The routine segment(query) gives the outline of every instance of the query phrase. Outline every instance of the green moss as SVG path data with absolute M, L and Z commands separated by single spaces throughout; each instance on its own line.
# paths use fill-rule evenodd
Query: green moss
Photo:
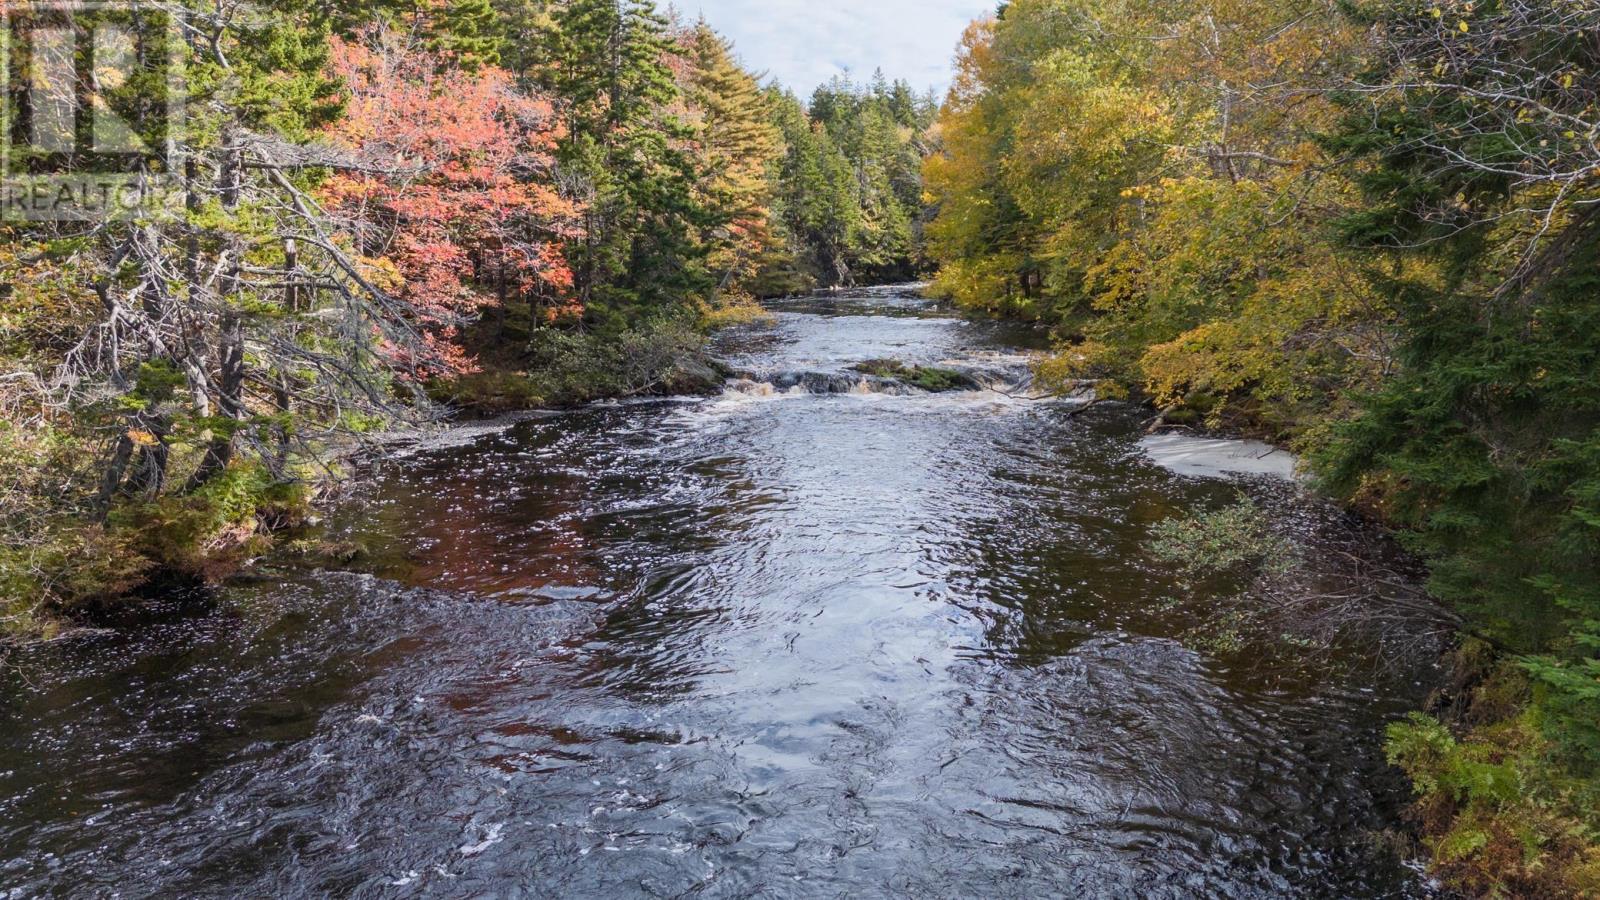
M 934 393 L 938 393 L 969 389 L 972 381 L 966 376 L 952 370 L 927 367 L 916 367 L 906 383 Z
M 303 522 L 309 508 L 309 492 L 303 484 L 276 480 L 263 466 L 253 463 L 237 463 L 193 493 L 163 497 L 157 500 L 122 505 L 112 512 L 111 523 L 116 530 L 133 536 L 134 549 L 164 571 L 211 580 L 228 573 L 245 559 L 265 550 L 271 543 L 270 532 Z
M 889 359 L 873 359 L 858 364 L 852 367 L 854 371 L 876 377 L 889 378 L 899 378 L 910 370 L 905 364 L 897 360 Z
M 955 370 L 935 367 L 911 366 L 895 359 L 873 359 L 853 366 L 852 370 L 871 376 L 890 379 L 933 393 L 940 393 L 974 389 L 978 386 L 970 376 Z

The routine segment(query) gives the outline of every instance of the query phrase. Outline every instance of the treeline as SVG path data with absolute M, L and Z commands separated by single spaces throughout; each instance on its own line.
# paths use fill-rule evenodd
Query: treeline
M 911 274 L 917 267 L 922 137 L 934 109 L 902 84 L 830 85 L 808 110 L 740 65 L 730 44 L 705 23 L 676 20 L 647 0 L 283 0 L 267 11 L 242 3 L 55 10 L 10 4 L 5 37 L 11 90 L 3 100 L 7 205 L 0 240 L 0 638 L 48 634 L 160 575 L 214 577 L 263 549 L 274 531 L 303 519 L 315 491 L 338 478 L 337 450 L 392 426 L 438 418 L 440 398 L 489 408 L 709 387 L 721 381 L 699 358 L 705 327 L 751 316 L 754 295 Z M 16 207 L 14 185 L 108 178 L 131 185 L 144 202 L 112 211 Z M 108 135 L 108 122 L 131 129 L 115 170 L 93 169 L 84 148 Z M 169 119 L 173 85 L 182 85 L 183 120 Z
M 1460 889 L 1489 896 L 1593 896 L 1600 888 L 1600 455 L 1600 5 L 1590 0 L 1347 0 L 1184 0 L 1016 0 L 970 28 L 937 130 L 943 149 L 926 170 L 939 213 L 927 230 L 940 290 L 968 308 L 1046 321 L 1062 341 L 1051 374 L 1100 377 L 1103 393 L 1149 399 L 1167 421 L 1264 432 L 1307 451 L 1325 488 L 1392 521 L 1432 567 L 1432 591 L 1465 614 L 1471 636 L 1459 655 L 1456 683 L 1440 703 L 1450 727 L 1422 718 L 1392 730 L 1391 756 L 1413 776 L 1436 869 Z
M 932 96 L 918 96 L 905 81 L 887 82 L 880 71 L 867 86 L 839 78 L 815 90 L 808 107 L 778 87 L 769 88 L 769 99 L 788 149 L 778 169 L 778 211 L 795 253 L 795 265 L 789 270 L 800 279 L 770 283 L 765 293 L 782 293 L 797 286 L 839 286 L 907 281 L 920 275 L 929 267 L 923 250 L 926 207 L 922 195 L 922 164 L 931 149 L 927 137 L 938 106 Z

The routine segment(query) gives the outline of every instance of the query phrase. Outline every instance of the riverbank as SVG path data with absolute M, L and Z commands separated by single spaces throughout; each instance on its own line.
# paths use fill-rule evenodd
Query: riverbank
M 1549 701 L 1537 678 L 1540 663 L 1511 647 L 1488 640 L 1482 623 L 1457 613 L 1448 627 L 1453 634 L 1439 664 L 1448 676 L 1410 716 L 1386 726 L 1386 758 L 1409 777 L 1416 797 L 1407 814 L 1434 877 L 1469 896 L 1600 897 L 1600 790 L 1591 760 L 1552 738 L 1552 724 L 1543 708 Z M 1285 449 L 1256 441 L 1232 441 L 1188 436 L 1146 439 L 1178 471 L 1188 467 L 1191 452 L 1202 456 L 1196 465 L 1285 476 Z M 1386 515 L 1382 504 L 1359 503 L 1360 513 L 1408 543 L 1404 524 Z M 1240 537 L 1232 533 L 1207 545 L 1206 556 L 1239 546 Z M 1225 608 L 1215 612 L 1214 627 L 1233 629 L 1235 613 Z M 1318 489 L 1315 468 L 1298 472 L 1309 487 Z M 1214 459 L 1217 446 L 1243 459 Z M 1426 568 L 1414 577 L 1426 584 Z M 1436 593 L 1430 601 L 1448 607 Z
M 1466 896 L 1600 896 L 1600 391 L 1600 182 L 1566 173 L 1600 171 L 1600 57 L 1570 36 L 1600 28 L 1600 5 L 1243 2 L 1225 8 L 1083 0 L 1069 29 L 1052 2 L 1010 2 L 1003 16 L 974 22 L 956 61 L 961 78 L 940 113 L 943 148 L 924 169 L 935 213 L 926 230 L 939 288 L 966 308 L 1048 322 L 1059 342 L 1052 371 L 1106 381 L 1100 395 L 1148 398 L 1165 421 L 1248 432 L 1301 453 L 1320 492 L 1383 521 L 1428 568 L 1429 594 L 1462 617 L 1465 652 L 1461 690 L 1434 717 L 1394 727 L 1390 751 L 1415 780 L 1419 814 L 1439 878 Z
M 119 495 L 99 520 L 86 503 L 40 504 L 36 514 L 44 524 L 29 542 L 0 552 L 0 653 L 10 647 L 92 633 L 107 623 L 137 621 L 137 607 L 162 593 L 217 583 L 274 551 L 315 562 L 338 562 L 347 549 L 304 539 L 306 530 L 327 517 L 346 496 L 355 477 L 384 455 L 431 445 L 440 433 L 470 434 L 488 420 L 514 421 L 522 413 L 575 409 L 595 402 L 650 397 L 711 396 L 734 374 L 709 351 L 708 341 L 717 330 L 761 321 L 767 313 L 750 300 L 717 306 L 689 305 L 675 315 L 608 332 L 550 328 L 532 322 L 532 308 L 500 309 L 472 324 L 459 336 L 463 350 L 475 362 L 471 372 L 429 380 L 425 399 L 435 405 L 393 408 L 412 419 L 356 421 L 295 449 L 300 458 L 292 470 L 273 471 L 260 464 L 239 462 L 223 477 L 197 491 L 150 500 Z M 180 471 L 198 451 L 164 439 L 160 445 Z M 19 472 L 40 471 L 51 465 L 42 452 L 14 454 Z M 22 491 L 44 496 L 45 488 L 13 488 L 12 503 L 26 501 Z M 62 433 L 56 440 L 83 450 L 82 439 Z M 0 440 L 0 451 L 18 448 Z
M 565 484 L 533 513 L 520 511 L 530 487 L 521 467 L 554 464 L 550 477 L 599 465 L 598 476 L 662 441 L 680 441 L 714 423 L 742 421 L 768 403 L 833 417 L 842 402 L 875 420 L 896 404 L 955 428 L 989 429 L 994 416 L 1050 419 L 1149 457 L 1196 493 L 1179 508 L 1164 500 L 1127 501 L 1145 522 L 1126 531 L 1127 551 L 1151 561 L 1143 576 L 1173 581 L 1146 611 L 1118 620 L 1175 639 L 1189 651 L 1260 680 L 1263 690 L 1352 675 L 1366 667 L 1413 672 L 1412 684 L 1432 681 L 1418 649 L 1436 638 L 1416 608 L 1397 618 L 1398 603 L 1419 604 L 1415 573 L 1377 537 L 1331 510 L 1308 507 L 1297 491 L 1253 490 L 1249 508 L 1227 499 L 1232 480 L 1217 477 L 1259 460 L 1251 453 L 1217 456 L 1215 444 L 1202 444 L 1198 458 L 1185 447 L 1151 445 L 1142 432 L 1149 416 L 1115 405 L 1057 407 L 1033 394 L 1027 354 L 972 347 L 991 340 L 994 327 L 1014 340 L 1037 337 L 978 321 L 959 327 L 974 338 L 922 348 L 909 336 L 953 327 L 940 311 L 888 290 L 787 301 L 770 327 L 728 331 L 718 348 L 740 377 L 720 398 L 679 398 L 684 419 L 656 419 L 653 404 L 574 407 L 455 426 L 439 434 L 373 435 L 366 461 L 388 471 L 363 475 L 363 496 L 332 510 L 325 533 L 297 547 L 287 540 L 269 554 L 274 565 L 216 590 L 214 615 L 259 615 L 230 601 L 251 584 L 299 583 L 306 570 L 347 570 L 352 578 L 380 577 L 366 593 L 392 593 L 408 602 L 429 602 L 429 591 L 460 592 L 457 599 L 558 606 L 574 614 L 572 640 L 626 609 L 590 582 L 574 588 L 564 546 L 582 547 L 594 532 L 560 525 L 590 495 L 586 480 Z M 1474 795 L 1470 774 L 1531 784 L 1522 770 L 1536 737 L 1514 709 L 1494 711 L 1483 697 L 1515 698 L 1503 676 L 1491 679 L 1481 650 L 1451 657 L 1449 683 L 1426 700 L 1419 693 L 1385 707 L 1388 722 L 1417 707 L 1490 724 L 1495 744 L 1448 738 L 1421 721 L 1392 733 L 1389 753 L 1420 783 L 1426 778 L 1442 787 L 1418 806 L 1420 830 L 1436 848 L 1464 819 L 1498 842 L 1530 833 L 1507 830 L 1511 815 L 1558 836 L 1543 851 L 1581 863 L 1583 845 L 1555 830 L 1574 825 L 1544 804 L 1520 809 L 1504 794 Z M 639 437 L 599 441 L 596 461 L 583 461 L 584 449 L 529 435 L 566 435 L 562 422 L 574 417 Z M 530 571 L 507 515 L 550 534 L 547 559 Z M 1376 742 L 1384 721 L 1373 721 L 1365 747 L 1363 784 L 1387 783 Z M 1389 819 L 1371 835 L 1402 861 L 1413 854 L 1397 819 Z M 1041 610 L 1034 628 L 1066 628 L 1075 617 Z M 896 429 L 865 445 L 877 453 L 899 449 Z M 786 329 L 813 329 L 837 319 L 826 344 L 804 330 L 788 339 Z M 438 502 L 411 509 L 412 490 L 437 493 Z M 1102 478 L 1095 469 L 1057 459 L 1080 477 Z M 1495 876 L 1525 886 L 1539 883 L 1519 880 L 1508 862 Z M 1466 864 L 1432 849 L 1440 870 Z M 1266 470 L 1243 473 L 1283 477 L 1278 453 Z M 614 522 L 599 529 L 613 540 L 629 541 Z M 84 644 L 127 637 L 84 632 Z M 1151 546 L 1147 524 L 1170 522 Z M 793 348 L 774 355 L 773 338 L 793 341 Z M 662 502 L 629 492 L 627 504 Z M 161 621 L 173 616 L 169 602 L 157 604 Z M 598 560 L 585 560 L 579 570 L 605 566 Z M 917 465 L 937 463 L 949 447 Z
M 1409 716 L 1386 725 L 1386 758 L 1409 777 L 1415 797 L 1408 813 L 1414 840 L 1440 882 L 1468 896 L 1557 897 L 1600 895 L 1600 779 L 1592 752 L 1600 749 L 1591 725 L 1569 719 L 1596 693 L 1549 657 L 1537 658 L 1506 638 L 1507 628 L 1478 613 L 1486 598 L 1451 585 L 1453 560 L 1440 560 L 1424 526 L 1397 509 L 1389 495 L 1396 486 L 1375 483 L 1354 491 L 1328 483 L 1336 463 L 1328 445 L 1351 410 L 1333 404 L 1302 419 L 1249 400 L 1203 392 L 1159 403 L 1152 394 L 1151 374 L 1136 361 L 1115 368 L 1105 357 L 1093 361 L 1070 345 L 1041 366 L 1047 380 L 1097 373 L 1097 393 L 1145 406 L 1150 416 L 1144 451 L 1175 472 L 1199 475 L 1224 472 L 1298 478 L 1305 487 L 1367 519 L 1431 563 L 1430 601 L 1453 612 L 1452 637 L 1438 664 L 1449 676 Z M 1199 524 L 1203 547 L 1184 543 L 1168 562 L 1180 566 L 1192 555 L 1252 560 L 1250 542 L 1259 535 L 1253 513 L 1231 526 Z M 1207 625 L 1229 642 L 1254 629 L 1258 639 L 1274 626 L 1264 624 L 1260 610 L 1223 605 L 1209 612 Z M 1315 623 L 1321 616 L 1314 603 L 1301 608 L 1290 599 L 1286 607 Z M 1303 627 L 1298 623 L 1275 631 L 1290 645 Z M 1551 691 L 1550 678 L 1560 678 L 1567 696 Z M 1413 577 L 1428 583 L 1430 570 L 1422 567 Z
M 348 491 L 350 477 L 377 456 L 410 444 L 426 443 L 440 428 L 538 410 L 569 409 L 597 401 L 648 396 L 703 396 L 719 392 L 729 373 L 707 351 L 708 331 L 753 317 L 743 308 L 712 315 L 680 317 L 607 335 L 526 328 L 519 338 L 516 317 L 501 315 L 481 322 L 466 334 L 468 350 L 480 360 L 472 373 L 431 380 L 426 391 L 435 406 L 394 407 L 412 420 L 355 422 L 296 448 L 297 461 L 278 470 L 256 461 L 237 461 L 224 473 L 200 489 L 152 498 L 118 494 L 99 514 L 88 502 L 48 503 L 46 487 L 11 486 L 10 505 L 33 502 L 40 526 L 27 542 L 0 551 L 0 653 L 7 647 L 87 633 L 111 621 L 131 622 L 131 612 L 154 595 L 218 582 L 277 548 L 313 559 L 332 559 L 339 551 L 299 540 L 306 526 L 326 517 Z M 22 473 L 42 473 L 54 462 L 23 444 L 0 442 Z M 201 449 L 162 437 L 158 446 L 180 472 Z M 54 439 L 66 447 L 87 449 L 83 439 L 62 431 Z M 80 480 L 64 465 L 62 479 Z

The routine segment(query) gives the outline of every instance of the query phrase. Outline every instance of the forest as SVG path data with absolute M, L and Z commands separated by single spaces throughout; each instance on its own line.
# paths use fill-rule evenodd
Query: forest
M 966 30 L 944 99 L 887 76 L 832 80 L 804 99 L 770 78 L 712 26 L 644 0 L 274 0 L 268 13 L 235 3 L 109 7 L 80 22 L 126 38 L 58 45 L 5 32 L 7 179 L 117 178 L 143 201 L 112 216 L 41 215 L 39 190 L 6 188 L 0 224 L 0 647 L 53 638 L 121 609 L 130 594 L 228 577 L 338 496 L 356 458 L 392 434 L 469 416 L 636 397 L 720 392 L 728 373 L 706 353 L 711 330 L 761 319 L 761 299 L 931 277 L 930 292 L 971 317 L 1031 322 L 1050 336 L 1038 376 L 1057 386 L 1093 381 L 1097 399 L 1147 405 L 1161 427 L 1262 438 L 1302 455 L 1317 490 L 1391 529 L 1428 570 L 1428 591 L 1460 618 L 1462 636 L 1431 708 L 1389 728 L 1386 753 L 1415 786 L 1414 818 L 1439 879 L 1470 896 L 1600 897 L 1600 1 L 1583 0 L 1010 0 Z M 113 139 L 59 109 L 84 100 L 128 123 L 139 152 L 100 169 L 80 147 Z M 11 22 L 50 19 L 21 0 L 0 0 Z M 184 120 L 156 114 L 182 81 Z
M 0 410 L 1 631 L 45 635 L 157 578 L 222 576 L 308 514 L 315 496 L 339 485 L 341 461 L 377 434 L 436 421 L 453 410 L 497 411 L 721 386 L 702 354 L 705 328 L 757 316 L 756 297 L 911 276 L 923 267 L 920 170 L 936 103 L 879 74 L 865 85 L 838 78 L 804 102 L 775 83 L 764 86 L 708 24 L 664 13 L 648 0 L 397 2 L 370 4 L 280 3 L 267 16 L 225 3 L 216 10 L 103 12 L 96 23 L 138 34 L 136 75 L 100 85 L 94 99 L 143 129 L 145 146 L 169 146 L 168 154 L 121 163 L 125 175 L 164 187 L 161 202 L 103 222 L 9 214 L 0 230 Z M 14 66 L 46 89 L 10 92 L 6 133 L 33 141 L 7 161 L 13 176 L 63 171 L 63 153 L 41 141 L 50 89 L 71 94 L 80 60 L 52 60 L 43 44 L 18 43 Z M 180 74 L 187 93 L 182 128 L 148 112 Z
M 1600 6 L 1588 0 L 1353 0 L 1342 2 L 1015 0 L 965 34 L 955 84 L 935 126 L 942 149 L 927 165 L 928 190 L 939 212 L 927 230 L 939 291 L 972 311 L 1034 319 L 1051 327 L 1061 347 L 1046 367 L 1055 378 L 1098 378 L 1101 396 L 1146 400 L 1168 424 L 1260 434 L 1304 452 L 1322 489 L 1392 525 L 1431 569 L 1430 591 L 1463 615 L 1467 635 L 1437 719 L 1421 716 L 1391 729 L 1390 756 L 1414 778 L 1436 868 L 1452 885 L 1478 896 L 1594 896 L 1600 885 L 1600 521 Z

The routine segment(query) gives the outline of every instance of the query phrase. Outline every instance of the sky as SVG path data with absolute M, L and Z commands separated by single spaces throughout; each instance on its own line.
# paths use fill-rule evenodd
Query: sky
M 995 0 L 678 0 L 674 4 L 688 19 L 702 13 L 710 24 L 733 41 L 745 66 L 782 82 L 803 97 L 835 75 L 849 73 L 858 80 L 866 80 L 880 66 L 889 79 L 903 78 L 919 91 L 932 87 L 942 96 L 951 79 L 953 54 L 962 33 L 968 22 L 995 9 Z

